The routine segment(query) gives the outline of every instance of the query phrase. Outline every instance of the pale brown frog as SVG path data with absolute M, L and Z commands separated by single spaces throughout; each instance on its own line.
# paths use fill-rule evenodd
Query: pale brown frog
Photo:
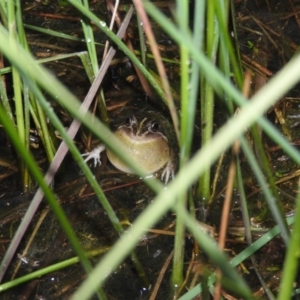
M 161 179 L 166 183 L 173 177 L 177 166 L 178 157 L 176 153 L 178 147 L 174 146 L 176 142 L 175 134 L 168 120 L 154 111 L 142 111 L 133 115 L 129 115 L 124 122 L 115 129 L 114 133 L 115 135 L 127 150 L 127 155 L 130 157 L 134 157 L 143 169 L 146 174 L 153 174 L 164 168 L 161 175 Z M 93 158 L 95 166 L 101 164 L 100 157 L 100 153 L 106 149 L 108 158 L 112 165 L 114 165 L 117 169 L 130 174 L 135 173 L 120 159 L 110 150 L 105 148 L 105 145 L 101 144 L 92 151 L 82 155 L 88 157 L 84 160 L 87 161 Z

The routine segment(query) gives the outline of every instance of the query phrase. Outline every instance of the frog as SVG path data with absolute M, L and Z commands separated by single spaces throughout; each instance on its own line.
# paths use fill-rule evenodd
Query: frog
M 170 179 L 174 177 L 178 162 L 178 147 L 176 141 L 176 136 L 171 124 L 168 119 L 159 113 L 152 110 L 143 109 L 141 110 L 136 110 L 130 113 L 127 112 L 125 116 L 121 120 L 118 125 L 112 124 L 114 135 L 123 145 L 127 151 L 128 157 L 134 157 L 136 161 L 142 168 L 147 175 L 153 175 L 162 169 L 161 179 L 166 185 Z M 122 160 L 103 144 L 100 144 L 93 150 L 84 154 L 86 162 L 94 158 L 94 167 L 101 164 L 100 156 L 102 152 L 106 150 L 107 157 L 110 162 L 116 169 L 129 174 L 135 174 L 133 170 L 125 164 Z

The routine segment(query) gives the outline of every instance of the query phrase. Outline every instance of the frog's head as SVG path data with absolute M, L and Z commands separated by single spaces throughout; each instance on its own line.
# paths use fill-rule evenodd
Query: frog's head
M 115 131 L 117 132 L 121 135 L 122 134 L 127 135 L 131 139 L 136 140 L 141 142 L 144 141 L 151 140 L 164 139 L 168 141 L 163 132 L 161 126 L 158 121 L 148 118 L 141 118 L 140 120 L 134 115 L 130 115 L 132 116 L 127 117 L 125 123 L 118 127 L 119 128 Z

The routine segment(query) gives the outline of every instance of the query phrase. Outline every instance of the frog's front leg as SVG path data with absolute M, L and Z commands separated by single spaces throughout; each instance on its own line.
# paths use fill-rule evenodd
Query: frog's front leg
M 104 144 L 101 144 L 98 146 L 90 152 L 89 152 L 82 154 L 83 158 L 85 156 L 87 156 L 85 160 L 84 161 L 86 162 L 92 159 L 94 159 L 94 167 L 98 166 L 96 165 L 101 165 L 100 155 L 106 148 Z

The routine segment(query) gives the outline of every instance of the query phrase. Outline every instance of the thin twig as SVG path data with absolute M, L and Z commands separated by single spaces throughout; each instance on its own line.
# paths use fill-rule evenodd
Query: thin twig
M 112 30 L 113 28 L 116 17 L 117 12 L 119 4 L 119 0 L 116 0 L 115 5 L 113 11 L 113 13 L 110 24 L 109 29 Z M 106 57 L 109 45 L 109 40 L 107 40 L 105 44 L 105 46 L 103 54 L 103 60 Z
M 160 54 L 150 23 L 141 0 L 132 0 L 140 17 L 144 26 L 145 33 L 148 39 L 155 61 L 158 71 L 159 75 L 161 79 L 164 91 L 166 95 L 167 102 L 177 137 L 178 141 L 180 136 L 179 131 L 179 122 L 176 110 L 170 87 L 167 76 Z
M 162 281 L 166 271 L 173 257 L 174 250 L 169 255 L 162 268 L 160 272 L 154 287 L 150 297 L 149 300 L 155 300 L 156 298 L 157 293 Z
M 134 63 L 133 66 L 141 84 L 143 88 L 143 89 L 149 98 L 153 101 L 155 101 L 155 96 L 152 90 L 150 85 L 145 77 L 139 69 Z M 125 34 L 124 39 L 124 40 L 126 43 L 126 45 L 131 52 L 135 55 L 135 51 L 131 41 L 127 34 Z M 121 18 L 117 11 L 116 15 L 116 19 L 115 20 L 118 26 L 121 26 L 122 23 Z M 107 5 L 110 10 L 113 11 L 114 11 L 114 7 L 111 3 L 111 1 L 107 1 Z

